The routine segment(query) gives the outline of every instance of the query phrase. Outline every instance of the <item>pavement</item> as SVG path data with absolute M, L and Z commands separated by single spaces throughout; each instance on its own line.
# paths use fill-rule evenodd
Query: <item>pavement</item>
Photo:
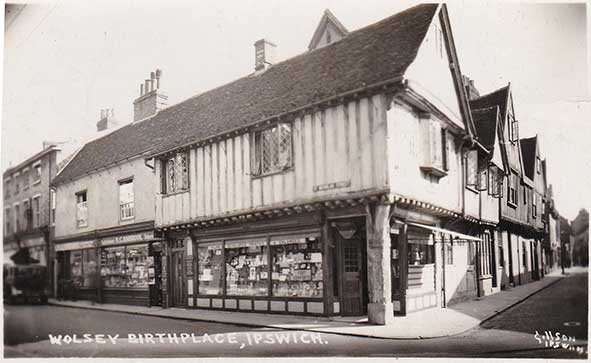
M 540 280 L 472 300 L 459 303 L 446 308 L 437 308 L 411 313 L 404 317 L 395 317 L 393 324 L 385 326 L 368 324 L 367 317 L 346 318 L 342 317 L 313 317 L 210 310 L 148 307 L 108 304 L 99 304 L 88 301 L 67 301 L 50 299 L 49 303 L 53 305 L 76 308 L 90 309 L 175 319 L 231 324 L 240 326 L 316 332 L 355 336 L 389 339 L 406 339 L 410 340 L 447 337 L 461 334 L 479 326 L 497 315 L 527 299 L 531 296 L 560 281 L 563 277 L 559 271 L 554 271 Z

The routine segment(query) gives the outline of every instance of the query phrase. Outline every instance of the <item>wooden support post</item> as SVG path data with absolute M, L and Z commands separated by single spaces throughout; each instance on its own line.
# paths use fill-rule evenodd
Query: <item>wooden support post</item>
M 390 227 L 389 218 L 390 206 L 386 204 L 377 204 L 368 206 L 367 210 L 368 214 L 367 223 L 367 274 L 369 299 L 368 308 L 368 322 L 380 325 L 387 325 L 392 323 L 394 319 L 392 297 L 391 274 L 391 258 Z
M 334 299 L 333 292 L 334 294 L 333 281 L 333 266 L 334 240 L 331 231 L 329 221 L 323 213 L 322 220 L 322 238 L 321 242 L 322 250 L 323 282 L 324 289 L 323 294 L 324 316 L 333 316 Z

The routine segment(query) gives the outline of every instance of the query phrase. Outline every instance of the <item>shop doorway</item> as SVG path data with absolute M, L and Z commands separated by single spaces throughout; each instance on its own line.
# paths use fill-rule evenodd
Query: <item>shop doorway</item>
M 185 297 L 186 288 L 185 279 L 185 272 L 184 265 L 185 255 L 184 240 L 178 240 L 173 243 L 173 247 L 171 250 L 171 264 L 170 268 L 171 276 L 171 290 L 172 300 L 171 302 L 173 307 L 185 307 L 186 298 Z
M 341 316 L 358 316 L 367 314 L 368 295 L 367 286 L 367 266 L 366 237 L 364 219 L 350 221 L 340 221 L 335 223 L 336 230 L 335 232 L 337 244 L 338 261 L 340 261 L 338 275 L 342 277 L 339 281 L 340 301 Z

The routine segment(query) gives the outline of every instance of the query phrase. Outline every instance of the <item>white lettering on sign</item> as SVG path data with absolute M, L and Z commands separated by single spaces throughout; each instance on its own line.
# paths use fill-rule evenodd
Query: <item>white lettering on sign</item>
M 347 181 L 343 181 L 318 185 L 313 186 L 313 192 L 323 191 L 328 190 L 342 188 L 350 187 L 352 181 L 348 180 Z
M 144 241 L 154 239 L 154 235 L 152 231 L 147 232 L 139 233 L 134 234 L 120 235 L 112 237 L 109 237 L 101 239 L 101 245 L 105 246 L 106 245 L 116 244 L 123 243 L 140 241 Z
M 93 240 L 89 240 L 90 241 L 67 242 L 69 243 L 56 243 L 55 246 L 55 250 L 58 251 L 64 251 L 82 249 L 93 248 L 97 246 L 97 241 Z

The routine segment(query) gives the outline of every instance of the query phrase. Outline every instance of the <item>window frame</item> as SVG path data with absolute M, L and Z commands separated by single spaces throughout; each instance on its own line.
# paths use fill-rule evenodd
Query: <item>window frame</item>
M 466 152 L 464 156 L 464 174 L 465 188 L 478 194 L 478 188 L 477 190 L 479 180 L 478 153 L 476 149 L 471 149 Z M 475 169 L 470 171 L 471 163 L 471 158 L 472 154 L 475 161 Z M 473 180 L 470 179 L 472 176 Z
M 133 176 L 125 178 L 118 181 L 118 205 L 119 221 L 127 221 L 135 219 L 135 187 L 134 178 Z M 122 203 L 121 194 L 121 186 L 130 183 L 132 184 L 131 189 L 132 187 L 131 195 L 132 193 L 132 202 Z M 131 204 L 130 208 L 127 209 L 132 211 L 130 216 L 123 217 L 123 208 L 122 210 L 124 204 Z
M 89 215 L 88 206 L 88 191 L 85 189 L 75 193 L 76 197 L 76 224 L 78 228 L 83 228 L 88 227 L 88 213 Z M 86 203 L 84 206 L 86 210 L 86 217 L 83 224 L 82 222 L 81 224 L 82 219 L 80 219 L 80 209 L 79 205 L 85 203 Z M 81 202 L 80 203 L 79 198 L 80 196 L 84 196 L 85 201 Z
M 30 171 L 28 166 L 21 171 L 22 183 L 23 181 L 22 190 L 24 191 L 29 189 L 30 185 Z
M 172 195 L 187 192 L 190 190 L 190 151 L 178 151 L 171 156 L 160 159 L 161 185 L 160 191 L 162 195 Z M 176 176 L 177 169 L 176 165 L 177 161 L 182 160 L 183 154 L 186 159 L 186 170 L 182 173 L 180 179 Z M 174 179 L 174 191 L 170 191 L 170 180 L 171 174 L 169 174 L 169 168 L 170 162 L 174 162 L 173 171 L 176 171 L 172 176 Z M 186 184 L 183 184 L 183 180 L 186 180 Z M 176 184 L 180 182 L 180 187 Z
M 34 196 L 33 196 L 31 204 L 32 212 L 32 222 L 33 228 L 39 228 L 41 225 L 41 195 L 39 194 Z
M 518 181 L 517 175 L 510 173 L 508 176 L 508 181 L 507 185 L 508 191 L 507 200 L 507 204 L 515 208 L 518 206 Z
M 39 162 L 34 163 L 32 167 L 33 172 L 34 170 L 34 175 L 35 179 L 33 181 L 32 185 L 35 185 L 40 183 L 42 178 L 42 166 L 41 161 L 37 161 Z M 39 169 L 38 173 L 37 170 L 37 169 Z
M 250 136 L 251 153 L 250 168 L 250 174 L 253 179 L 286 172 L 294 169 L 295 164 L 294 159 L 293 122 L 289 121 L 284 121 L 262 128 L 253 131 Z M 288 152 L 288 162 L 283 166 L 276 165 L 269 170 L 263 171 L 264 166 L 265 150 L 263 144 L 263 133 L 270 132 L 275 128 L 279 128 L 283 125 L 286 125 L 289 129 L 289 147 L 287 148 Z M 281 133 L 277 131 L 277 138 L 281 138 Z M 277 159 L 279 159 L 280 152 L 277 151 L 278 154 Z M 276 142 L 280 143 L 281 139 Z
M 519 126 L 518 121 L 515 117 L 511 111 L 508 116 L 509 122 L 509 139 L 512 144 L 515 144 L 519 139 Z

